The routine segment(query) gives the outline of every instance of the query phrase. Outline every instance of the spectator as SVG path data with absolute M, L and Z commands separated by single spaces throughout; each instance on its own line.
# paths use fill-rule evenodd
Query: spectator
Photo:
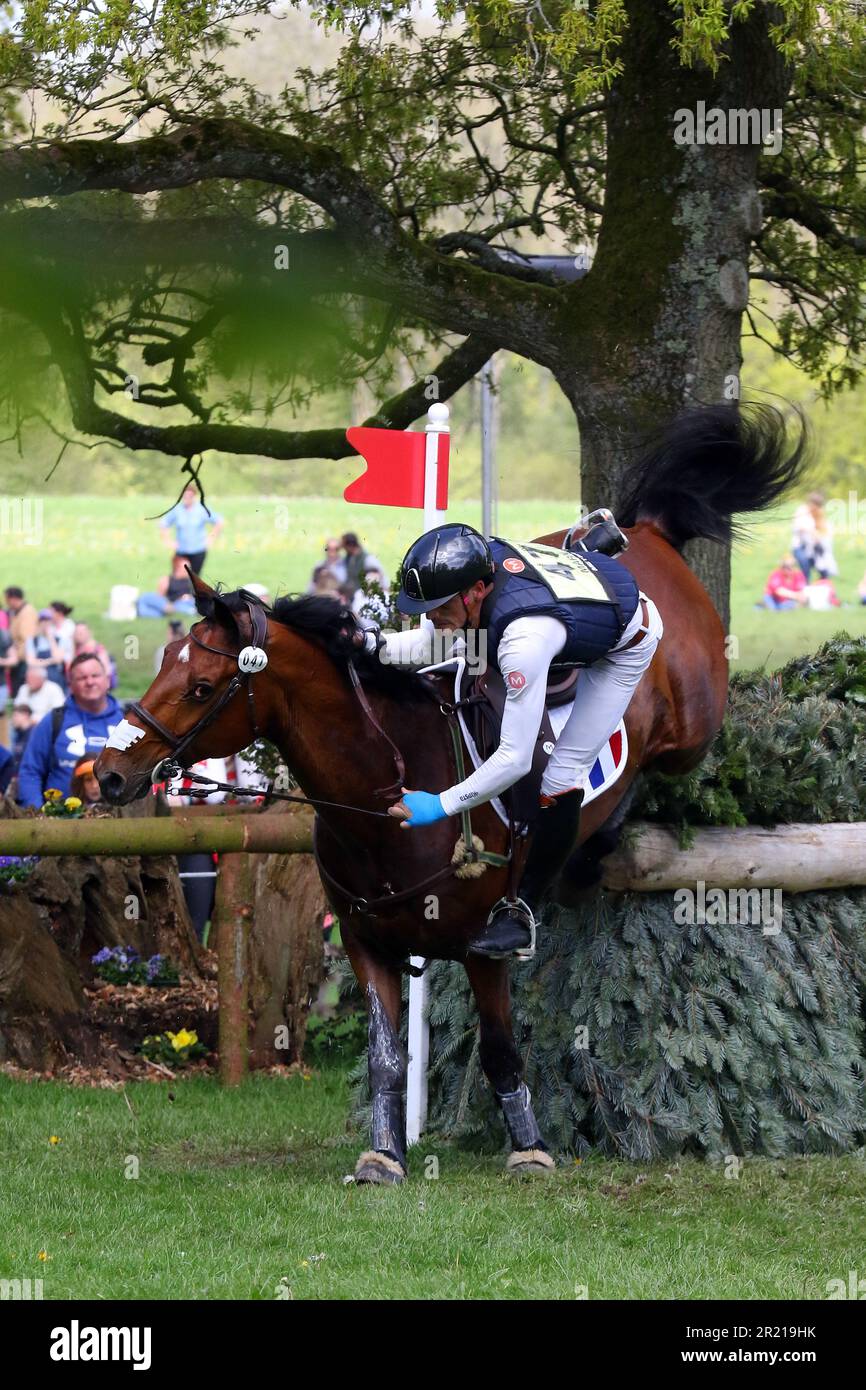
M 71 663 L 69 674 L 70 693 L 64 704 L 57 712 L 45 716 L 31 733 L 19 769 L 18 796 L 22 804 L 41 807 L 45 788 L 55 787 L 67 796 L 76 764 L 87 755 L 96 757 L 123 716 L 117 701 L 109 694 L 109 673 L 95 653 L 81 652 Z
M 101 790 L 94 774 L 94 758 L 84 758 L 79 760 L 74 768 L 70 785 L 70 795 L 77 797 L 86 805 L 95 805 L 102 801 Z
M 47 677 L 45 668 L 39 665 L 33 664 L 27 667 L 26 677 L 14 701 L 14 709 L 22 705 L 30 709 L 36 723 L 47 713 L 63 704 L 65 700 L 64 688 Z
M 13 697 L 18 691 L 25 678 L 27 666 L 25 644 L 27 638 L 35 635 L 38 628 L 38 618 L 36 609 L 25 598 L 23 590 L 16 586 L 10 586 L 5 591 L 5 597 L 10 619 L 9 629 L 17 660 L 10 668 L 10 678 Z
M 314 568 L 307 590 L 307 594 L 315 594 L 333 591 L 345 583 L 347 578 L 346 565 L 340 554 L 340 542 L 335 538 L 329 538 L 326 542 L 324 547 L 325 559 Z M 326 579 L 333 580 L 335 584 L 322 583 Z
M 346 573 L 345 586 L 352 599 L 360 587 L 365 568 L 366 554 L 356 534 L 349 531 L 342 536 L 342 544 L 345 554 L 345 567 Z
M 17 665 L 18 659 L 16 650 L 12 642 L 10 627 L 10 614 L 4 609 L 0 609 L 0 680 L 4 693 L 8 688 L 10 669 Z
M 21 703 L 14 706 L 11 718 L 12 731 L 11 748 L 16 773 L 18 772 L 23 754 L 31 732 L 36 723 L 29 705 Z
M 824 495 L 815 491 L 796 511 L 793 522 L 792 548 L 794 556 L 808 584 L 812 568 L 816 569 L 821 580 L 838 574 L 838 566 L 834 557 L 832 527 L 826 515 Z
M 117 674 L 115 665 L 106 648 L 94 638 L 92 633 L 87 624 L 80 622 L 75 624 L 73 636 L 74 658 L 83 654 L 93 655 L 100 661 L 109 677 L 109 689 L 115 688 L 117 681 Z
M 39 611 L 39 624 L 37 633 L 24 641 L 28 672 L 34 665 L 43 669 L 49 681 L 54 682 L 64 691 L 66 685 L 64 653 L 55 633 L 53 612 L 49 607 Z
M 321 567 L 312 587 L 308 592 L 314 596 L 331 598 L 339 602 L 347 602 L 347 598 L 336 577 L 326 571 L 324 567 Z
M 0 795 L 5 795 L 15 771 L 14 758 L 11 751 L 0 745 Z
M 861 604 L 866 604 L 866 572 L 858 585 L 858 593 Z
M 74 633 L 75 625 L 71 617 L 73 609 L 62 601 L 56 600 L 51 602 L 48 606 L 51 611 L 53 620 L 54 634 L 64 654 L 64 663 L 68 666 L 74 655 Z
M 195 612 L 195 603 L 193 587 L 187 571 L 192 557 L 183 553 L 177 553 L 172 558 L 172 573 L 159 580 L 156 591 L 143 593 L 138 600 L 137 609 L 138 616 L 142 618 L 160 617 L 172 612 L 191 614 Z
M 806 581 L 801 569 L 797 569 L 793 555 L 787 554 L 783 559 L 779 568 L 773 571 L 768 578 L 763 599 L 755 607 L 765 607 L 775 611 L 792 610 L 807 604 Z
M 162 520 L 160 526 L 162 536 L 167 548 L 185 554 L 194 573 L 201 574 L 207 554 L 207 526 L 213 527 L 211 541 L 216 540 L 223 530 L 224 521 L 220 514 L 210 511 L 199 501 L 196 487 L 190 483 L 184 490 L 180 502 L 171 509 Z M 173 542 L 170 532 L 175 529 L 175 541 Z

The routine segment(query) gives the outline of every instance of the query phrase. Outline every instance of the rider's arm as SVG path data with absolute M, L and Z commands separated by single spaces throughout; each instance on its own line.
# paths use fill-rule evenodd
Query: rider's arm
M 547 677 L 550 664 L 565 644 L 567 634 L 564 625 L 555 618 L 539 615 L 514 620 L 506 629 L 497 650 L 497 664 L 505 680 L 506 696 L 499 745 L 493 754 L 470 777 L 440 794 L 443 808 L 448 816 L 494 798 L 530 771 L 535 745 L 544 711 Z
M 383 663 L 405 668 L 421 668 L 437 661 L 448 659 L 449 641 L 440 634 L 434 650 L 434 629 L 426 623 L 423 627 L 402 632 L 380 632 L 376 629 L 368 630 L 367 650 L 372 653 L 374 636 L 379 648 L 379 658 Z M 465 644 L 462 633 L 456 632 L 450 645 L 455 655 L 460 652 Z

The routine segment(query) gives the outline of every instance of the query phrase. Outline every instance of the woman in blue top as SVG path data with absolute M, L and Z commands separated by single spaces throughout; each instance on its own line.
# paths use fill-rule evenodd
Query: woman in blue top
M 208 509 L 199 501 L 196 488 L 191 484 L 185 488 L 180 501 L 161 520 L 161 534 L 166 547 L 187 556 L 191 568 L 197 574 L 201 573 L 207 554 L 208 545 L 207 528 L 212 527 L 211 541 L 219 536 L 224 526 L 224 521 L 221 515 Z M 176 532 L 176 541 L 172 541 L 171 530 Z

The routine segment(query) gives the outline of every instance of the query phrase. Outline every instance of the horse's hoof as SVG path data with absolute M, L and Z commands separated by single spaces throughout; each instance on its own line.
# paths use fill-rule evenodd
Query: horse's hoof
M 355 1184 L 380 1185 L 395 1185 L 403 1182 L 406 1177 L 406 1171 L 400 1163 L 386 1154 L 374 1151 L 367 1151 L 360 1156 L 356 1164 L 354 1175 Z
M 531 1149 L 523 1151 L 513 1151 L 508 1157 L 506 1164 L 506 1172 L 512 1174 L 538 1174 L 549 1175 L 556 1170 L 553 1158 L 546 1151 L 538 1149 Z

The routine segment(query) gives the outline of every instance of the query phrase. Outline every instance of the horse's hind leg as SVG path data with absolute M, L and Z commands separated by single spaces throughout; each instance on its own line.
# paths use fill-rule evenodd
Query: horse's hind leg
M 481 1065 L 493 1088 L 505 1120 L 512 1146 L 506 1166 L 510 1172 L 548 1172 L 554 1170 L 554 1163 L 541 1136 L 532 1108 L 530 1094 L 522 1078 L 522 1066 L 512 1031 L 509 969 L 507 961 L 469 955 L 466 960 L 466 968 L 479 1012 L 479 1048 Z
M 401 975 L 399 969 L 379 963 L 371 957 L 356 943 L 346 941 L 346 950 L 357 978 L 365 992 L 368 1012 L 368 1076 L 372 1103 L 371 1148 L 359 1157 L 355 1170 L 355 1182 L 365 1184 L 395 1184 L 403 1181 L 406 1175 L 405 1114 L 407 1059 L 399 1038 L 401 1003 Z

